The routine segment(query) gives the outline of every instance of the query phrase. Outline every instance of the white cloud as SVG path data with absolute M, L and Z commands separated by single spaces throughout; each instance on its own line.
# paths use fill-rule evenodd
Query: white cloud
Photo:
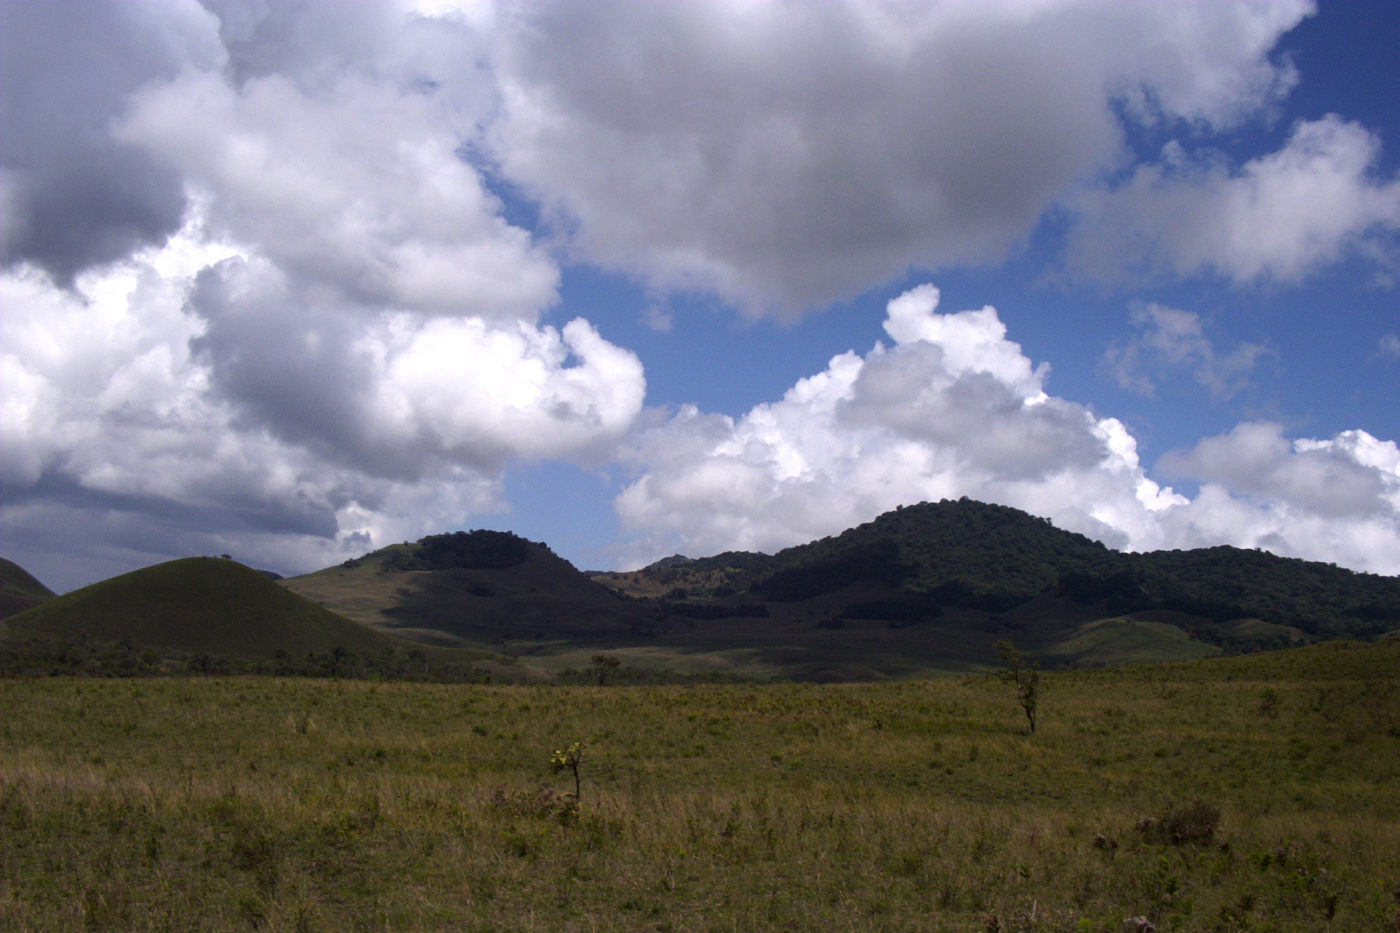
M 64 4 L 0 2 L 0 109 L 5 127 L 0 136 L 0 235 L 0 268 L 32 261 L 66 284 L 89 266 L 117 260 L 146 245 L 157 244 L 181 226 L 184 204 L 179 176 L 109 135 L 109 122 L 127 95 L 146 82 L 174 74 L 188 63 L 217 68 L 225 56 L 217 35 L 218 22 L 194 0 L 133 0 L 88 5 L 79 14 Z
M 1199 315 L 1150 302 L 1134 308 L 1131 319 L 1139 331 L 1131 340 L 1112 345 L 1105 355 L 1105 363 L 1116 381 L 1125 388 L 1146 396 L 1154 395 L 1158 381 L 1171 370 L 1184 369 L 1217 400 L 1228 398 L 1249 385 L 1249 377 L 1260 361 L 1273 351 L 1263 344 L 1241 343 L 1228 353 L 1221 355 L 1206 336 Z
M 964 495 L 1013 505 L 1121 546 L 1155 546 L 1153 514 L 1183 500 L 1147 479 L 1138 463 L 1135 443 L 1116 420 L 1096 418 L 1088 409 L 1044 393 L 1045 370 L 1032 367 L 992 309 L 937 315 L 938 290 L 924 285 L 891 301 L 886 328 L 896 344 L 878 345 L 864 357 L 849 352 L 833 358 L 826 371 L 800 381 L 780 401 L 759 405 L 737 420 L 687 409 L 641 435 L 637 456 L 645 472 L 617 498 L 616 507 L 626 527 L 655 535 L 638 542 L 639 557 L 679 551 L 706 553 L 732 548 L 771 550 L 840 531 L 900 504 Z
M 1218 156 L 1189 155 L 1177 142 L 1169 144 L 1160 164 L 1140 166 L 1125 183 L 1110 191 L 1086 195 L 1082 208 L 1085 219 L 1073 232 L 1069 262 L 1078 270 L 1112 280 L 1125 270 L 1182 275 L 1211 272 L 1242 283 L 1262 280 L 1296 282 L 1321 267 L 1353 253 L 1379 259 L 1382 265 L 1396 261 L 1392 243 L 1400 230 L 1400 179 L 1378 177 L 1379 138 L 1358 125 L 1332 115 L 1319 120 L 1299 122 L 1282 150 L 1251 160 L 1236 171 Z
M 554 300 L 559 275 L 552 261 L 535 247 L 528 231 L 507 225 L 476 171 L 457 156 L 454 129 L 436 101 L 427 95 L 347 76 L 309 95 L 281 76 L 255 77 L 237 90 L 221 75 L 189 71 L 170 82 L 142 89 L 118 129 L 119 137 L 177 168 L 190 185 L 207 196 L 208 223 L 219 233 L 255 247 L 292 278 L 341 295 L 349 302 L 432 313 L 532 319 Z
M 606 342 L 587 321 L 578 318 L 559 330 L 518 321 L 416 315 L 395 311 L 349 313 L 337 303 L 320 303 L 314 290 L 299 288 L 273 264 L 255 258 L 230 260 L 203 271 L 189 305 L 208 325 L 194 343 L 215 387 L 236 407 L 289 442 L 310 446 L 328 458 L 373 474 L 414 480 L 444 461 L 495 472 L 509 459 L 569 455 L 622 434 L 641 408 L 646 387 L 642 367 L 634 354 Z
M 1400 183 L 1376 175 L 1377 137 L 1336 117 L 1300 125 L 1286 148 L 1238 167 L 1180 152 L 1172 164 L 1129 170 L 1124 119 L 1200 140 L 1259 118 L 1298 77 L 1268 54 L 1311 7 L 1307 2 L 822 4 L 760 3 L 379 3 L 135 0 L 74 15 L 52 4 L 0 3 L 5 133 L 0 134 L 0 528 L 7 556 L 57 555 L 78 536 L 113 566 L 143 556 L 225 551 L 297 570 L 503 507 L 501 471 L 515 459 L 571 458 L 602 462 L 640 415 L 646 387 L 640 361 L 582 318 L 550 324 L 563 254 L 625 270 L 645 281 L 651 327 L 671 327 L 668 288 L 713 290 L 753 313 L 795 314 L 922 266 L 1001 262 L 1057 204 L 1082 206 L 1078 247 L 1105 242 L 1106 278 L 1125 261 L 1173 272 L 1291 280 L 1353 251 L 1387 263 Z M 940 316 L 936 290 L 923 287 L 890 303 L 887 346 L 839 356 L 777 400 L 734 420 L 688 408 L 639 435 L 635 455 L 644 472 L 617 500 L 622 516 L 696 550 L 780 546 L 838 530 L 902 502 L 964 494 L 1014 504 L 1119 545 L 1147 547 L 1190 538 L 1212 521 L 1201 504 L 1218 500 L 1240 537 L 1342 554 L 1352 544 L 1290 524 L 1330 515 L 1385 545 L 1386 442 L 1336 439 L 1280 446 L 1264 431 L 1211 441 L 1175 461 L 1206 484 L 1192 503 L 1147 479 L 1124 425 L 1046 392 L 1047 369 L 1032 365 L 990 308 Z M 1159 367 L 1184 366 L 1213 391 L 1229 394 L 1259 358 L 1257 347 L 1217 352 L 1186 313 L 1157 308 L 1119 359 L 1124 380 L 1150 380 Z M 552 229 L 532 232 L 507 221 L 539 207 Z M 1081 195 L 1113 176 L 1127 179 L 1099 200 Z M 1234 446 L 1255 452 L 1250 470 L 1229 459 Z M 1347 489 L 1308 492 L 1315 475 Z M 537 203 L 505 205 L 491 186 Z
M 1236 495 L 1247 496 L 1327 519 L 1367 518 L 1390 510 L 1393 519 L 1400 510 L 1400 456 L 1393 442 L 1382 442 L 1361 431 L 1345 432 L 1328 441 L 1301 439 L 1290 442 L 1276 423 L 1246 422 L 1225 435 L 1204 439 L 1191 450 L 1166 456 L 1160 468 L 1170 474 L 1223 485 Z
M 4 552 L 57 586 L 90 581 L 96 568 L 123 569 L 180 554 L 229 552 L 273 569 L 306 571 L 391 540 L 460 525 L 472 514 L 502 509 L 500 471 L 509 459 L 584 456 L 621 436 L 641 407 L 646 385 L 636 356 L 609 343 L 580 318 L 558 330 L 521 320 L 345 309 L 310 285 L 296 283 L 268 260 L 207 240 L 196 219 L 166 247 L 79 277 L 72 291 L 61 290 L 32 266 L 0 276 L 0 372 L 7 388 L 0 410 L 0 523 Z M 91 561 L 70 567 L 73 535 L 80 536 Z
M 1205 439 L 1193 449 L 1164 458 L 1163 471 L 1203 481 L 1200 493 L 1189 505 L 1165 515 L 1164 528 L 1176 545 L 1183 548 L 1228 543 L 1244 547 L 1259 547 L 1288 556 L 1333 562 L 1350 568 L 1386 574 L 1400 574 L 1400 447 L 1359 430 L 1344 431 L 1330 439 L 1300 439 L 1289 442 L 1275 423 L 1245 423 L 1225 435 Z
M 998 261 L 1023 240 L 1047 209 L 1120 164 L 1124 154 L 1116 100 L 1138 121 L 1180 121 L 1220 130 L 1257 114 L 1280 98 L 1297 76 L 1266 58 L 1275 41 L 1312 9 L 1304 0 L 1278 2 L 865 4 L 564 2 L 507 8 L 494 58 L 503 104 L 491 130 L 492 147 L 506 174 L 543 202 L 578 256 L 638 274 L 657 286 L 712 289 L 754 312 L 798 313 L 807 305 L 847 296 L 915 267 Z
M 635 454 L 643 472 L 615 501 L 624 526 L 637 534 L 630 560 L 644 561 L 679 551 L 703 555 L 733 548 L 771 551 L 843 530 L 901 504 L 963 496 L 1015 506 L 1120 548 L 1136 550 L 1233 544 L 1387 573 L 1400 572 L 1400 448 L 1358 430 L 1328 440 L 1286 440 L 1276 425 L 1250 423 L 1163 460 L 1164 472 L 1204 483 L 1194 500 L 1159 485 L 1140 466 L 1135 441 L 1120 422 L 1044 392 L 1045 369 L 1032 367 L 991 308 L 939 315 L 937 290 L 924 285 L 890 301 L 886 327 L 896 344 L 834 357 L 825 371 L 800 381 L 780 401 L 758 405 L 738 420 L 689 408 L 641 433 Z

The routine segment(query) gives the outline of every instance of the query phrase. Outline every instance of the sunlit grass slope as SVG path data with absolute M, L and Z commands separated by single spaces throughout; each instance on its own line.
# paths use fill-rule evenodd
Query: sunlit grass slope
M 789 684 L 628 687 L 462 686 L 253 678 L 125 680 L 31 679 L 0 682 L 0 929 L 864 931 L 1383 931 L 1400 921 L 1400 644 L 1326 645 L 1253 656 L 1045 675 L 1039 733 L 1028 737 L 1011 687 L 992 676 L 842 685 Z M 551 771 L 552 752 L 585 741 L 576 806 L 572 774 Z
M 1049 647 L 1045 653 L 1063 661 L 1068 666 L 1088 667 L 1176 660 L 1188 660 L 1211 657 L 1221 653 L 1221 648 L 1192 638 L 1179 627 L 1167 623 L 1129 618 L 1108 618 L 1087 623 L 1079 627 L 1070 638 Z
M 431 536 L 416 544 L 393 545 L 347 563 L 283 581 L 282 586 L 360 623 L 430 644 L 465 645 L 498 652 L 520 642 L 553 642 L 562 639 L 581 644 L 634 642 L 653 619 L 655 613 L 634 605 L 577 570 L 543 545 L 502 533 L 474 532 L 475 536 L 490 535 L 519 547 L 511 559 L 479 566 L 423 565 L 418 556 L 426 551 L 424 542 L 451 540 L 455 535 Z
M 8 634 L 70 639 L 83 638 L 213 654 L 230 658 L 271 658 L 279 651 L 296 655 L 342 648 L 354 651 L 376 651 L 403 644 L 397 639 L 370 630 L 290 592 L 262 574 L 232 560 L 217 558 L 184 558 L 138 570 L 54 598 L 2 622 Z

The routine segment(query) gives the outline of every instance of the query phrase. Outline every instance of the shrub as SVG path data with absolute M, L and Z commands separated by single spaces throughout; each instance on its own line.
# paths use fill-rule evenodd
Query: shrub
M 1214 805 L 1198 800 L 1184 807 L 1173 810 L 1160 817 L 1149 817 L 1138 821 L 1136 827 L 1147 843 L 1170 845 L 1205 844 L 1212 840 L 1219 823 L 1220 811 Z

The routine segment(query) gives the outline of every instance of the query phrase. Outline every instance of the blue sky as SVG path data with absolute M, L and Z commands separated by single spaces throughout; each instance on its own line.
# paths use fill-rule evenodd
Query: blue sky
M 779 548 L 840 531 L 900 504 L 962 495 L 1016 506 L 1124 549 L 1242 545 L 1394 575 L 1400 567 L 1400 208 L 1400 4 L 1356 2 L 1109 3 L 1044 0 L 998 3 L 240 3 L 32 4 L 0 0 L 3 60 L 0 210 L 0 551 L 60 591 L 177 555 L 221 552 L 286 574 L 309 571 L 384 544 L 464 527 L 512 529 L 590 570 L 635 566 L 668 554 Z

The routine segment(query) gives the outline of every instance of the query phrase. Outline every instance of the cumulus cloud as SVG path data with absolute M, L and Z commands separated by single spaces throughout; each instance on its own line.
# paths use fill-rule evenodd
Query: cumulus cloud
M 1359 430 L 1344 431 L 1329 439 L 1286 439 L 1277 423 L 1243 423 L 1225 435 L 1204 439 L 1193 449 L 1168 455 L 1159 466 L 1164 473 L 1202 482 L 1200 493 L 1190 504 L 1167 515 L 1166 528 L 1179 547 L 1205 546 L 1225 542 L 1387 574 L 1400 574 L 1400 447 Z
M 584 319 L 571 320 L 561 331 L 517 321 L 495 323 L 479 317 L 445 318 L 387 311 L 368 318 L 347 313 L 338 305 L 325 306 L 294 290 L 285 273 L 264 260 L 231 259 L 202 271 L 189 305 L 208 325 L 193 344 L 220 393 L 287 441 L 315 446 L 325 455 L 374 474 L 414 479 L 443 460 L 496 472 L 511 457 L 562 456 L 625 431 L 641 407 L 645 391 L 644 371 L 634 354 L 609 343 Z
M 188 184 L 206 196 L 208 221 L 214 232 L 251 245 L 297 280 L 340 293 L 348 302 L 443 314 L 531 318 L 553 301 L 559 275 L 552 261 L 535 247 L 528 232 L 506 224 L 477 172 L 458 157 L 452 127 L 429 96 L 348 76 L 310 95 L 280 76 L 252 79 L 237 89 L 221 74 L 191 72 L 138 93 L 116 133 L 178 169 Z
M 1119 548 L 1139 550 L 1232 543 L 1387 573 L 1400 571 L 1400 453 L 1394 444 L 1355 430 L 1328 440 L 1286 441 L 1277 425 L 1249 424 L 1163 460 L 1164 473 L 1204 483 L 1194 500 L 1152 480 L 1138 461 L 1136 442 L 1120 422 L 1045 392 L 1046 368 L 1032 366 L 992 309 L 938 314 L 939 291 L 923 285 L 891 301 L 885 327 L 894 345 L 878 344 L 863 357 L 851 351 L 832 359 L 826 370 L 796 383 L 780 401 L 759 405 L 740 418 L 703 414 L 691 406 L 642 433 L 635 452 L 642 473 L 615 501 L 623 524 L 636 532 L 634 559 L 643 561 L 678 551 L 704 554 L 734 548 L 770 551 L 838 532 L 901 504 L 963 496 L 1012 505 Z
M 1384 443 L 1361 431 L 1346 432 L 1331 440 L 1287 440 L 1276 423 L 1250 422 L 1241 424 L 1227 434 L 1202 440 L 1193 450 L 1168 455 L 1159 467 L 1166 473 L 1224 485 L 1239 495 L 1288 504 L 1292 508 L 1326 518 L 1369 517 L 1382 510 L 1400 508 L 1399 459 L 1394 442 Z
M 869 4 L 552 2 L 522 5 L 446 0 L 345 5 L 327 0 L 136 0 L 85 7 L 0 1 L 0 385 L 0 528 L 7 556 L 58 555 L 78 535 L 112 567 L 176 553 L 240 551 L 253 560 L 297 570 L 504 507 L 502 473 L 513 461 L 568 457 L 604 463 L 623 437 L 641 473 L 617 500 L 623 518 L 693 550 L 782 546 L 840 529 L 902 502 L 966 495 L 1017 505 L 1120 546 L 1148 547 L 1191 538 L 1211 520 L 1200 503 L 1283 519 L 1253 524 L 1300 548 L 1313 547 L 1287 523 L 1302 515 L 1377 522 L 1388 470 L 1359 437 L 1281 448 L 1266 436 L 1217 439 L 1172 461 L 1204 486 L 1190 501 L 1148 479 L 1124 425 L 1046 391 L 1047 368 L 1031 364 L 991 308 L 941 315 L 931 286 L 890 303 L 886 344 L 841 356 L 737 420 L 685 407 L 669 419 L 643 412 L 646 379 L 638 357 L 572 311 L 552 321 L 564 257 L 624 270 L 641 280 L 654 330 L 671 328 L 670 289 L 705 289 L 754 314 L 795 315 L 921 267 L 1002 262 L 1059 206 L 1071 205 L 1072 257 L 1103 256 L 1106 279 L 1126 265 L 1288 282 L 1350 253 L 1392 259 L 1398 183 L 1377 173 L 1377 137 L 1336 117 L 1299 125 L 1285 148 L 1240 166 L 1175 147 L 1160 164 L 1132 171 L 1124 126 L 1135 122 L 1196 140 L 1249 123 L 1282 99 L 1298 76 L 1270 50 L 1313 6 L 1307 2 Z M 1234 392 L 1263 350 L 1215 350 L 1192 315 L 1152 306 L 1133 341 L 1115 349 L 1123 380 L 1146 386 L 1163 367 L 1186 367 L 1215 393 Z M 1308 470 L 1348 486 L 1355 498 L 1308 499 Z M 1256 450 L 1256 470 L 1230 473 L 1224 446 Z M 540 211 L 540 230 L 511 222 Z
M 1395 240 L 1400 231 L 1400 179 L 1382 177 L 1377 169 L 1381 141 L 1358 124 L 1331 116 L 1297 124 L 1282 150 L 1251 160 L 1236 171 L 1219 155 L 1189 153 L 1176 141 L 1168 144 L 1159 163 L 1138 167 L 1127 181 L 1111 190 L 1086 195 L 1083 210 L 1088 220 L 1075 228 L 1070 249 L 1070 265 L 1081 271 L 1112 280 L 1131 270 L 1149 275 L 1213 273 L 1241 283 L 1263 280 L 1295 283 L 1320 267 L 1353 253 L 1379 259 L 1383 265 L 1396 261 Z
M 623 432 L 640 408 L 645 387 L 636 356 L 607 343 L 586 321 L 575 320 L 559 330 L 522 323 L 384 313 L 365 326 L 333 310 L 284 305 L 286 279 L 264 260 L 242 258 L 228 245 L 209 244 L 192 227 L 164 249 L 77 279 L 74 290 L 60 290 L 34 268 L 0 277 L 0 372 L 7 389 L 0 411 L 0 516 L 7 557 L 33 556 L 35 569 L 58 565 L 50 579 L 64 580 L 61 551 L 36 553 L 87 521 L 87 545 L 127 557 L 232 551 L 286 569 L 307 570 L 382 543 L 458 525 L 470 515 L 502 509 L 500 472 L 508 458 L 575 457 Z
M 967 496 L 1014 505 L 1122 547 L 1154 545 L 1155 514 L 1184 500 L 1147 478 L 1138 461 L 1135 442 L 1119 422 L 1044 392 L 1045 367 L 1034 368 L 991 308 L 938 315 L 939 292 L 923 285 L 891 301 L 885 328 L 894 345 L 877 344 L 865 357 L 849 352 L 833 358 L 825 371 L 800 381 L 780 401 L 759 405 L 738 420 L 685 408 L 668 421 L 642 434 L 636 453 L 644 471 L 615 501 L 625 526 L 653 533 L 638 544 L 658 554 L 684 550 L 703 554 L 732 547 L 769 550 L 837 532 L 903 503 Z
M 134 38 L 106 49 L 112 86 L 95 89 L 68 58 L 70 73 L 36 66 L 26 76 L 39 91 L 75 80 L 84 103 L 82 130 L 101 136 L 96 153 L 118 153 L 173 184 L 173 215 L 113 246 L 42 255 L 25 246 L 23 220 L 7 219 L 10 269 L 0 277 L 0 374 L 7 388 L 0 406 L 0 509 L 6 555 L 63 571 L 58 542 L 86 523 L 87 549 L 128 565 L 186 552 L 238 552 L 247 559 L 302 571 L 394 539 L 460 525 L 471 515 L 502 509 L 502 471 L 510 461 L 591 456 L 623 434 L 641 408 L 646 386 L 640 361 L 580 317 L 556 327 L 540 320 L 557 298 L 559 267 L 526 230 L 513 226 L 463 151 L 490 96 L 482 88 L 469 30 L 461 18 L 433 20 L 390 5 L 369 5 L 347 14 L 340 4 L 268 5 L 233 1 L 202 9 L 101 6 L 96 24 L 81 22 L 53 40 L 72 57 L 107 19 L 120 19 Z M 6 174 L 5 202 L 18 204 L 53 180 L 41 165 L 32 175 Z M 112 243 L 71 212 L 51 217 L 77 237 Z M 140 170 L 125 179 L 144 200 Z M 60 133 L 46 145 L 84 142 Z M 165 29 L 171 41 L 144 50 Z
M 1113 377 L 1122 387 L 1146 396 L 1154 396 L 1159 378 L 1173 370 L 1184 369 L 1217 400 L 1230 397 L 1246 387 L 1251 373 L 1262 359 L 1272 352 L 1266 345 L 1243 342 L 1227 353 L 1221 354 L 1206 336 L 1199 315 L 1153 303 L 1134 308 L 1131 317 L 1139 333 L 1127 341 L 1115 343 L 1105 354 L 1105 363 Z
M 510 8 L 495 59 L 503 102 L 490 139 L 504 171 L 547 205 L 578 256 L 641 275 L 659 286 L 710 288 L 756 312 L 788 311 L 852 294 L 914 266 L 993 262 L 1006 256 L 1054 203 L 1117 165 L 1124 155 L 1120 114 L 1139 121 L 1183 120 L 1217 128 L 1230 126 L 1278 99 L 1296 76 L 1266 56 L 1276 40 L 1312 9 L 1308 2 L 1125 4 L 1012 3 L 875 5 L 860 3 L 584 3 L 564 1 Z
M 185 204 L 180 176 L 136 148 L 112 137 L 108 124 L 127 96 L 148 81 L 173 75 L 188 63 L 217 68 L 223 58 L 216 19 L 194 0 L 135 0 L 129 3 L 93 3 L 78 11 L 59 3 L 0 2 L 0 149 L 0 266 L 32 261 L 65 285 L 86 267 L 123 258 L 133 249 L 162 241 L 181 226 Z

